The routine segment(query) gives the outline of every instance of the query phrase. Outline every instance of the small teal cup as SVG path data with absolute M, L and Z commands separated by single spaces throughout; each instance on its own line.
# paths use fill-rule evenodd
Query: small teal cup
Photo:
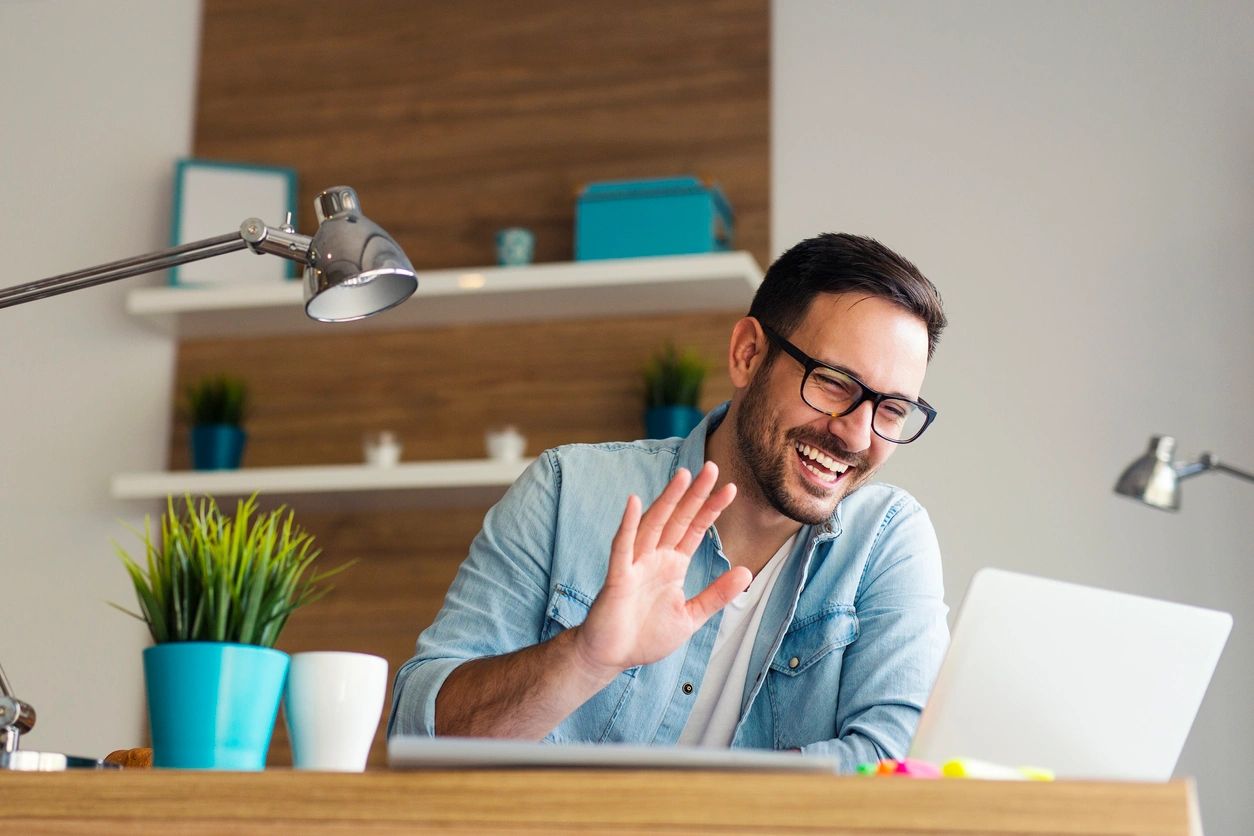
M 281 651 L 252 645 L 205 642 L 172 642 L 149 647 L 143 654 L 153 751 L 153 763 L 155 767 L 247 771 L 263 771 L 291 658 Z
M 534 256 L 535 237 L 531 230 L 519 227 L 510 227 L 499 230 L 496 234 L 495 242 L 498 264 L 502 266 L 524 266 L 532 263 Z

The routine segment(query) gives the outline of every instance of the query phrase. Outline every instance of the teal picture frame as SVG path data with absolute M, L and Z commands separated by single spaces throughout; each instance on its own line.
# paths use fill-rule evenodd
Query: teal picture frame
M 287 167 L 196 158 L 181 158 L 175 161 L 170 234 L 170 246 L 176 246 L 232 232 L 247 218 L 258 217 L 271 226 L 281 226 L 289 212 L 295 219 L 298 183 L 295 169 Z M 298 278 L 298 263 L 285 259 L 260 258 L 247 250 L 171 268 L 168 272 L 168 283 L 173 286 L 210 286 L 268 281 L 290 281 Z

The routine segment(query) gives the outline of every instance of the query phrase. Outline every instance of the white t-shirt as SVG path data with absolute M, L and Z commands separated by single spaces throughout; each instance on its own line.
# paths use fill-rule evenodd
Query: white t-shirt
M 795 535 L 784 544 L 758 573 L 745 591 L 735 597 L 725 608 L 704 678 L 700 684 L 695 703 L 678 742 L 682 745 L 728 747 L 740 718 L 741 703 L 753 648 L 765 608 L 779 571 L 792 549 Z

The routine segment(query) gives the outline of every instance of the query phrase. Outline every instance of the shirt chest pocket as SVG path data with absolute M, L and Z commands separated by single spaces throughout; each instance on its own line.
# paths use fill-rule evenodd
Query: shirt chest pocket
M 542 630 L 541 641 L 546 641 L 566 629 L 578 626 L 586 620 L 592 603 L 592 598 L 571 587 L 559 583 L 553 591 L 546 609 L 545 620 Z M 622 672 L 633 679 L 640 667 L 633 667 Z
M 858 638 L 859 628 L 855 607 L 846 605 L 834 605 L 794 623 L 784 637 L 780 647 L 771 664 L 773 670 L 790 677 L 800 675 L 833 652 L 847 646 Z
M 547 640 L 563 630 L 580 625 L 587 617 L 592 601 L 590 597 L 568 586 L 559 584 L 555 588 L 548 602 L 541 640 Z

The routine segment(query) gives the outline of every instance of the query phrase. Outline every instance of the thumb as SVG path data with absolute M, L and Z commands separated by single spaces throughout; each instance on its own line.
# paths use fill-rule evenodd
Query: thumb
M 704 590 L 687 602 L 686 608 L 691 619 L 698 624 L 702 624 L 714 614 L 723 608 L 737 595 L 744 591 L 752 580 L 752 573 L 744 566 L 735 566 L 716 579 Z

